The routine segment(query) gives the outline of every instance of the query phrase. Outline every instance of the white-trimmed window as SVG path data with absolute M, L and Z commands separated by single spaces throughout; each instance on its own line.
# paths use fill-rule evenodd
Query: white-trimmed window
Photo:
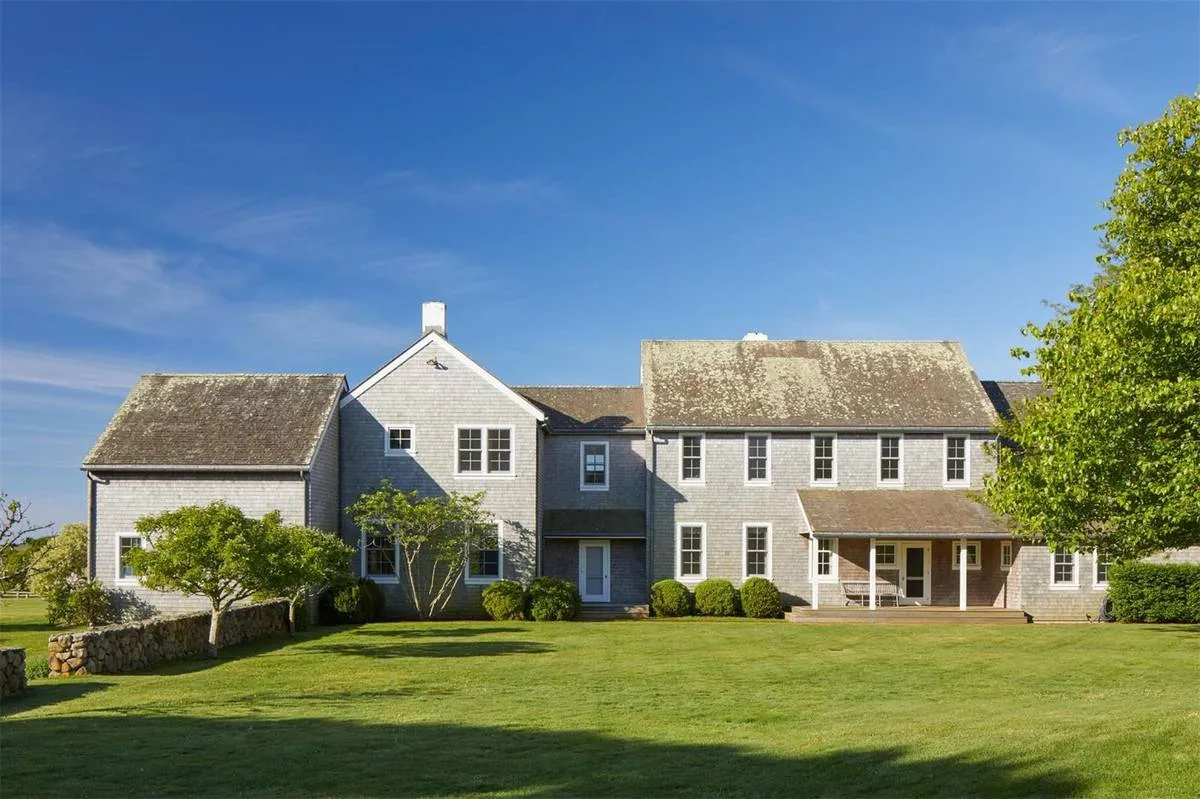
M 815 578 L 819 582 L 836 582 L 838 578 L 838 538 L 818 537 L 816 545 L 816 557 L 813 566 Z
M 764 523 L 753 523 L 744 525 L 744 538 L 743 578 L 747 578 L 756 576 L 770 578 L 771 572 L 770 556 L 771 528 L 770 524 Z
M 413 427 L 406 425 L 387 426 L 385 433 L 385 456 L 404 456 L 411 455 L 413 447 Z
M 362 574 L 379 582 L 396 582 L 398 578 L 397 564 L 399 560 L 399 542 L 390 540 L 387 536 L 369 535 L 363 533 L 361 540 Z
M 1010 541 L 1002 541 L 1000 545 L 1000 569 L 1003 571 L 1010 571 L 1013 560 L 1013 543 Z
M 505 427 L 464 427 L 456 427 L 456 444 L 457 448 L 456 475 L 512 475 L 512 429 Z
M 609 446 L 607 442 L 585 442 L 580 444 L 580 488 L 584 491 L 607 491 L 609 487 Z
M 902 436 L 895 434 L 881 434 L 878 439 L 878 483 L 901 483 L 903 479 L 902 448 Z
M 502 578 L 503 544 L 500 522 L 485 525 L 481 533 L 480 545 L 467 548 L 467 562 L 464 579 L 467 584 L 484 584 L 493 582 Z
M 694 482 L 704 482 L 704 436 L 700 434 L 688 433 L 681 436 L 681 472 L 680 477 L 681 481 Z
M 967 436 L 953 435 L 946 435 L 945 440 L 945 466 L 944 483 L 949 484 L 961 484 L 969 482 L 969 463 L 968 446 L 969 442 Z
M 137 534 L 119 534 L 117 538 L 117 566 L 116 581 L 124 583 L 137 583 L 138 577 L 129 561 L 129 553 L 135 549 L 141 549 L 143 545 L 143 538 Z
M 966 541 L 967 565 L 968 570 L 980 570 L 981 566 L 981 553 L 980 542 L 976 541 Z M 963 544 L 958 541 L 953 541 L 953 549 L 952 570 L 959 571 L 960 557 Z
M 836 483 L 837 479 L 836 458 L 836 448 L 837 438 L 835 434 L 813 434 L 812 439 L 812 483 Z
M 770 434 L 748 433 L 745 438 L 746 470 L 745 477 L 747 485 L 769 485 L 771 480 L 770 456 L 771 440 Z
M 679 580 L 686 582 L 701 581 L 705 576 L 705 524 L 680 524 L 677 529 L 676 566 L 676 573 Z
M 876 545 L 875 549 L 876 553 L 876 569 L 883 568 L 895 569 L 897 565 L 897 546 L 893 543 L 881 543 Z
M 1059 547 L 1053 550 L 1051 560 L 1051 588 L 1078 588 L 1078 553 L 1072 552 L 1063 547 Z
M 1114 561 L 1111 554 L 1101 549 L 1094 550 L 1093 565 L 1093 587 L 1098 588 L 1108 588 L 1108 570 Z

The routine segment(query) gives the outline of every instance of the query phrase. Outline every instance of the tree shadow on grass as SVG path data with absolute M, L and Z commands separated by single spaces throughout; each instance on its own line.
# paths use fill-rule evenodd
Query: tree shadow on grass
M 690 744 L 617 738 L 586 731 L 558 731 L 442 724 L 372 724 L 311 718 L 278 720 L 166 716 L 85 716 L 18 719 L 5 725 L 5 791 L 12 796 L 150 796 L 185 795 L 406 797 L 504 792 L 533 796 L 691 796 L 702 795 L 865 796 L 968 795 L 1063 797 L 1081 794 L 1091 786 L 1077 777 L 1055 772 L 1043 760 L 1018 761 L 962 755 L 916 760 L 902 746 L 781 756 L 719 744 Z
M 255 656 L 270 653 L 277 653 L 291 646 L 319 640 L 332 635 L 354 630 L 354 626 L 318 626 L 298 633 L 293 637 L 285 633 L 221 648 L 216 658 L 209 658 L 202 655 L 159 663 L 141 670 L 126 673 L 127 676 L 158 676 L 174 674 L 187 674 L 203 671 Z
M 3 716 L 24 712 L 48 705 L 78 698 L 85 695 L 107 689 L 112 683 L 99 680 L 89 680 L 65 678 L 43 679 L 30 683 L 26 690 L 20 694 L 4 698 L 0 706 Z
M 423 627 L 408 627 L 401 629 L 373 629 L 366 627 L 355 630 L 355 636 L 370 636 L 392 638 L 456 638 L 475 637 L 496 634 L 530 632 L 527 628 L 491 626 L 484 622 L 476 626 L 449 626 L 435 622 Z
M 541 642 L 526 641 L 428 641 L 386 643 L 349 641 L 323 643 L 312 648 L 316 651 L 329 654 L 359 656 L 374 658 L 466 658 L 482 656 L 519 655 L 539 654 L 551 652 L 553 648 Z
M 1148 626 L 1144 628 L 1151 632 L 1172 634 L 1185 637 L 1193 637 L 1200 636 L 1200 624 L 1177 624 L 1173 625 L 1164 625 Z

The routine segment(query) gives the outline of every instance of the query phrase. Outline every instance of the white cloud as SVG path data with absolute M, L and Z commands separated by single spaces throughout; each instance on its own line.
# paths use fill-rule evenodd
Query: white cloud
M 0 381 L 6 384 L 14 383 L 67 389 L 102 394 L 125 394 L 140 375 L 148 370 L 142 365 L 132 361 L 82 352 L 66 352 L 6 342 L 0 349 Z M 7 403 L 7 392 L 3 397 Z
M 547 205 L 560 201 L 564 195 L 558 185 L 534 178 L 520 178 L 500 180 L 473 179 L 457 181 L 434 179 L 413 170 L 397 170 L 386 173 L 374 182 L 375 186 L 393 190 L 403 195 L 434 204 L 468 207 L 506 205 Z

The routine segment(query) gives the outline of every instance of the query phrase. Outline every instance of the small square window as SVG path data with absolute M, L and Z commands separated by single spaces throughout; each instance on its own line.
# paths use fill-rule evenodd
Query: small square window
M 876 544 L 876 567 L 896 567 L 896 544 Z
M 387 431 L 385 454 L 390 455 L 406 455 L 411 454 L 412 448 L 413 436 L 411 427 L 403 426 L 388 426 Z

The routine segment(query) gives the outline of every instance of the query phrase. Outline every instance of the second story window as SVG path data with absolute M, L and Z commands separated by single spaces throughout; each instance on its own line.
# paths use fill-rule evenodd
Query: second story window
M 496 428 L 464 427 L 457 430 L 457 473 L 461 475 L 466 474 L 512 474 L 512 433 L 510 428 Z
M 682 436 L 681 481 L 700 481 L 704 480 L 703 467 L 703 436 L 698 434 L 686 434 Z
M 412 427 L 407 426 L 390 426 L 386 428 L 385 455 L 391 456 L 408 455 L 412 453 L 413 437 Z
M 770 437 L 765 434 L 747 434 L 746 439 L 746 479 L 747 483 L 766 484 L 770 481 L 769 457 L 770 443 Z
M 581 442 L 581 490 L 602 491 L 607 490 L 609 485 L 608 468 L 608 442 Z
M 901 438 L 896 435 L 880 435 L 879 440 L 879 482 L 899 482 L 901 478 Z
M 945 482 L 950 483 L 966 482 L 968 478 L 967 473 L 967 439 L 963 436 L 947 436 L 945 440 Z
M 812 478 L 813 482 L 836 482 L 836 475 L 835 455 L 836 451 L 836 438 L 832 435 L 823 435 L 819 434 L 813 436 L 813 469 Z

